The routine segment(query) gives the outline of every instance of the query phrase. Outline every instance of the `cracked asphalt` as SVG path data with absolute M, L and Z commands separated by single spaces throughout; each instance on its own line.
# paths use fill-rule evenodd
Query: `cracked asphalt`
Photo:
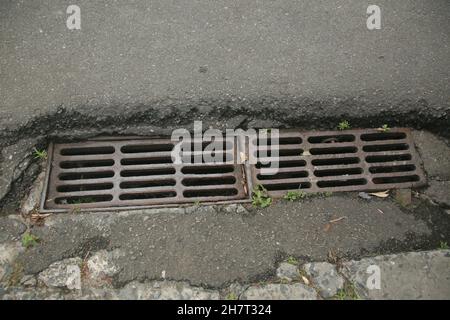
M 245 114 L 255 118 L 261 117 L 291 125 L 297 122 L 318 124 L 323 117 L 361 118 L 378 115 L 379 122 L 389 118 L 392 123 L 416 124 L 447 132 L 448 112 L 450 105 L 450 6 L 447 0 L 422 1 L 418 0 L 378 1 L 382 14 L 382 30 L 369 31 L 366 27 L 366 8 L 372 2 L 359 0 L 319 1 L 216 1 L 198 0 L 187 3 L 172 1 L 76 1 L 81 9 L 81 30 L 66 29 L 67 1 L 57 0 L 16 1 L 2 0 L 0 6 L 0 136 L 51 134 L 57 129 L 93 128 L 97 130 L 133 124 L 161 124 L 161 119 L 184 119 L 190 122 L 206 114 L 208 120 Z
M 432 209 L 435 220 L 432 224 L 428 223 L 429 215 L 417 199 L 412 210 L 402 210 L 394 201 L 374 199 L 370 201 L 359 199 L 356 193 L 308 200 L 294 203 L 281 200 L 269 208 L 257 210 L 250 208 L 250 212 L 243 214 L 223 211 L 220 207 L 200 207 L 191 209 L 186 213 L 179 209 L 160 209 L 156 211 L 82 214 L 59 214 L 46 218 L 45 227 L 34 226 L 32 232 L 41 239 L 39 245 L 21 252 L 17 260 L 23 266 L 25 274 L 35 274 L 47 268 L 51 263 L 75 256 L 82 257 L 102 249 L 116 251 L 114 264 L 121 270 L 113 281 L 117 287 L 134 280 L 141 281 L 163 279 L 187 281 L 193 285 L 212 287 L 222 287 L 235 281 L 246 283 L 263 279 L 274 275 L 276 264 L 289 256 L 297 257 L 302 261 L 326 261 L 330 248 L 343 258 L 352 258 L 370 255 L 428 248 L 435 248 L 441 238 L 450 238 L 448 231 L 448 218 L 445 212 L 440 214 Z M 328 228 L 328 221 L 341 217 L 345 217 Z

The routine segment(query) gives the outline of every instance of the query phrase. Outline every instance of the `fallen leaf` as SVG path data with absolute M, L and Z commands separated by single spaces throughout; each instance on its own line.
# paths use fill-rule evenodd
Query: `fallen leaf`
M 331 227 L 331 223 L 327 223 L 324 228 L 324 232 L 328 232 L 329 231 Z
M 371 193 L 368 194 L 371 195 L 381 198 L 385 198 L 389 196 L 389 190 L 384 191 Z
M 30 215 L 30 221 L 34 224 L 38 225 L 42 225 L 44 222 L 45 218 L 46 218 L 52 214 L 40 214 L 39 212 L 35 211 L 33 211 Z

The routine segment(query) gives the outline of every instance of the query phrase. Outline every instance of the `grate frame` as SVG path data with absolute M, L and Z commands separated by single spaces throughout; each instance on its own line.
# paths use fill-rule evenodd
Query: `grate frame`
M 303 173 L 303 176 L 281 179 L 270 179 L 270 174 L 262 180 L 261 169 L 256 165 L 252 164 L 251 169 L 252 184 L 261 185 L 268 189 L 268 194 L 273 197 L 282 197 L 289 191 L 302 191 L 306 193 L 350 191 L 376 191 L 400 188 L 421 187 L 427 184 L 421 161 L 414 144 L 410 129 L 406 128 L 393 128 L 386 132 L 375 129 L 356 129 L 337 131 L 303 131 L 292 129 L 280 130 L 280 139 L 286 139 L 300 138 L 302 142 L 291 144 L 279 144 L 280 161 L 284 162 L 291 161 L 305 164 L 297 166 L 281 168 L 277 171 L 287 175 L 295 173 Z M 368 157 L 382 157 L 379 159 L 386 159 L 390 156 L 401 156 L 408 155 L 404 160 L 398 160 L 382 162 L 368 162 Z M 388 172 L 383 173 L 370 171 L 375 167 L 387 168 L 392 167 L 401 168 L 404 167 L 411 171 Z M 414 181 L 381 183 L 374 179 L 398 179 L 402 177 L 414 177 Z M 371 148 L 376 150 L 380 145 L 391 146 L 401 149 L 406 145 L 407 149 L 400 150 L 366 151 Z M 375 136 L 402 136 L 403 138 L 376 140 L 368 141 Z M 342 141 L 320 142 L 321 137 L 325 140 L 336 136 L 343 137 Z M 343 153 L 327 154 L 329 148 L 340 148 L 336 151 Z M 326 165 L 327 162 L 332 163 L 333 158 L 338 162 L 342 160 L 343 164 L 332 164 Z M 298 155 L 291 155 L 293 150 L 301 150 Z M 336 175 L 337 170 L 342 170 L 346 175 Z M 299 185 L 299 187 L 279 187 L 289 185 Z M 348 163 L 354 158 L 359 160 L 355 163 Z M 344 185 L 353 179 L 354 184 Z M 281 152 L 288 154 L 288 156 L 281 157 Z M 319 171 L 326 176 L 318 176 Z M 271 157 L 261 158 L 270 161 Z M 364 180 L 367 182 L 358 185 Z M 323 165 L 318 165 L 321 161 Z
M 174 144 L 166 137 L 98 137 L 85 142 L 56 144 L 51 142 L 48 152 L 49 158 L 41 199 L 40 212 L 65 212 L 73 210 L 74 204 L 63 204 L 55 205 L 54 201 L 61 193 L 55 189 L 61 185 L 56 183 L 60 174 L 83 172 L 83 168 L 60 168 L 60 164 L 65 161 L 66 165 L 70 167 L 70 161 L 113 160 L 114 164 L 107 163 L 96 172 L 112 171 L 114 176 L 95 180 L 95 184 L 113 184 L 111 191 L 105 193 L 113 195 L 113 201 L 75 204 L 82 211 L 108 211 L 185 206 L 200 201 L 204 204 L 246 203 L 251 201 L 251 191 L 254 185 L 262 185 L 267 188 L 270 197 L 282 197 L 289 191 L 303 191 L 309 193 L 351 191 L 375 191 L 399 188 L 421 187 L 427 184 L 419 154 L 418 154 L 409 128 L 393 128 L 384 133 L 376 129 L 355 129 L 339 131 L 304 131 L 293 129 L 278 130 L 284 142 L 279 144 L 281 162 L 290 165 L 282 166 L 278 171 L 284 178 L 274 179 L 259 176 L 261 169 L 256 164 L 249 164 L 249 144 L 253 142 L 241 137 L 235 137 L 232 151 L 236 160 L 243 155 L 247 161 L 243 164 L 226 164 L 233 167 L 232 172 L 217 174 L 212 178 L 234 177 L 235 181 L 225 186 L 237 189 L 237 194 L 229 196 L 187 198 L 179 195 L 188 190 L 198 190 L 194 183 L 190 185 L 182 185 L 183 180 L 202 176 L 182 173 L 183 168 L 205 167 L 209 164 L 184 164 L 178 165 L 167 163 L 128 166 L 121 163 L 123 159 L 133 158 L 133 153 L 122 153 L 122 147 L 132 145 L 155 145 Z M 174 168 L 174 172 L 170 174 L 152 176 L 176 181 L 174 185 L 160 186 L 161 191 L 174 190 L 178 193 L 176 197 L 151 200 L 134 201 L 117 200 L 121 193 L 120 183 L 140 180 L 132 177 L 120 177 L 121 173 L 126 170 L 145 169 L 163 169 Z M 61 155 L 61 150 L 67 148 L 81 148 L 105 146 L 101 155 Z M 374 179 L 396 179 L 404 176 L 414 176 L 414 181 L 374 183 Z M 141 158 L 170 156 L 170 150 L 145 153 Z M 400 135 L 395 139 L 373 140 L 373 135 L 384 135 Z M 396 166 L 399 172 L 374 172 L 373 168 L 391 168 Z M 385 160 L 389 157 L 400 157 L 405 155 L 409 156 L 402 160 L 376 162 L 381 159 Z M 345 185 L 348 180 L 357 181 L 359 178 L 366 181 L 362 184 Z M 217 185 L 202 185 L 203 190 L 217 189 Z M 335 183 L 343 180 L 344 185 L 327 186 Z M 114 153 L 108 153 L 107 147 L 114 147 Z M 299 185 L 300 188 L 282 187 L 287 185 Z M 87 191 L 84 195 L 92 195 L 96 191 Z M 388 150 L 376 150 L 385 145 Z M 348 163 L 350 159 L 359 159 L 354 163 Z M 269 187 L 278 184 L 279 190 Z M 77 185 L 73 181 L 63 185 Z M 335 141 L 336 135 L 343 141 Z M 153 179 L 143 178 L 141 180 L 148 181 Z M 274 149 L 271 145 L 268 150 Z
M 249 189 L 250 175 L 248 171 L 248 166 L 235 164 L 179 164 L 167 163 L 132 165 L 122 165 L 122 160 L 129 159 L 170 157 L 171 151 L 161 151 L 123 154 L 122 147 L 133 145 L 174 145 L 170 138 L 156 137 L 98 137 L 84 142 L 66 143 L 50 143 L 48 151 L 49 159 L 47 166 L 46 176 L 42 193 L 40 207 L 40 212 L 69 212 L 76 206 L 79 211 L 105 211 L 128 210 L 164 207 L 175 207 L 193 204 L 199 201 L 203 204 L 245 203 L 250 201 Z M 121 200 L 120 196 L 125 194 L 140 193 L 145 193 L 145 191 L 177 192 L 176 196 L 168 198 Z M 76 179 L 63 182 L 58 178 L 63 174 L 75 174 L 88 172 L 112 172 L 113 176 L 95 179 L 89 181 Z M 81 148 L 98 148 L 100 147 L 114 147 L 114 153 L 85 155 L 61 155 L 61 150 Z M 173 185 L 142 188 L 140 192 L 134 188 L 124 189 L 120 187 L 122 183 L 150 181 L 172 180 L 176 183 Z M 94 196 L 105 195 L 112 196 L 111 201 L 82 203 L 56 203 L 57 198 Z M 71 192 L 58 192 L 58 187 L 80 185 L 90 185 L 113 184 L 111 189 Z M 68 164 L 73 161 L 98 161 L 113 160 L 114 164 L 101 167 L 71 168 L 61 168 L 62 163 Z M 173 174 L 169 174 L 139 177 L 140 176 L 123 177 L 122 172 L 129 170 L 160 170 L 174 168 Z M 217 184 L 197 186 L 182 184 L 187 179 L 228 179 L 227 184 Z M 184 192 L 209 192 L 216 190 L 232 190 L 236 190 L 236 194 L 220 196 L 196 196 L 188 197 L 184 196 Z M 208 168 L 228 167 L 227 173 L 203 174 L 199 173 L 183 174 L 182 170 L 187 168 L 203 170 Z M 240 153 L 240 146 L 237 138 L 233 137 L 235 146 L 230 149 L 234 156 L 234 160 Z M 235 179 L 230 182 L 230 177 Z

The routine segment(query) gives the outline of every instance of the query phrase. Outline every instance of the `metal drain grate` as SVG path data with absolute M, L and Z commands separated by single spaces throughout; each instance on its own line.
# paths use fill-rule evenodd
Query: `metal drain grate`
M 387 132 L 381 132 L 375 129 L 313 132 L 302 132 L 294 130 L 281 130 L 278 145 L 270 145 L 270 139 L 267 147 L 261 147 L 260 144 L 267 144 L 258 138 L 251 141 L 257 150 L 257 164 L 252 166 L 252 180 L 254 185 L 260 184 L 266 188 L 272 196 L 283 196 L 288 191 L 294 191 L 300 189 L 306 192 L 314 192 L 372 190 L 384 190 L 392 188 L 417 187 L 425 184 L 425 177 L 420 165 L 409 129 L 391 129 Z M 272 161 L 277 161 L 278 171 L 267 174 L 268 167 L 275 165 Z M 279 158 L 275 160 L 269 154 L 275 150 L 279 151 Z M 266 157 L 259 157 L 264 148 L 269 151 Z M 265 167 L 266 173 L 260 172 Z
M 239 165 L 204 162 L 199 164 L 174 164 L 170 155 L 175 144 L 169 139 L 123 139 L 117 140 L 99 139 L 82 143 L 52 144 L 49 151 L 50 158 L 45 193 L 41 207 L 42 211 L 66 211 L 75 207 L 94 209 L 106 208 L 110 209 L 164 205 L 203 202 L 226 202 L 232 200 L 248 199 L 244 166 Z M 225 147 L 224 154 L 231 153 L 237 157 L 237 143 L 228 144 L 224 142 Z M 196 152 L 192 152 L 183 154 L 192 158 Z
M 217 141 L 223 143 L 224 150 L 220 152 L 221 164 L 205 160 L 201 163 L 175 164 L 170 156 L 175 144 L 169 139 L 131 138 L 113 139 L 98 139 L 81 143 L 51 144 L 49 151 L 50 158 L 41 209 L 44 212 L 68 211 L 74 208 L 104 210 L 175 205 L 199 202 L 206 203 L 247 202 L 250 198 L 248 191 L 255 185 L 263 185 L 273 197 L 281 197 L 288 191 L 302 190 L 306 192 L 349 191 L 367 190 L 372 191 L 406 187 L 417 187 L 425 185 L 426 181 L 409 130 L 401 128 L 382 132 L 375 129 L 314 132 L 303 132 L 296 130 L 281 130 L 277 145 L 268 138 L 255 138 L 249 142 L 254 145 L 255 149 L 249 147 L 242 138 L 233 137 L 231 143 L 225 139 Z M 249 159 L 248 150 L 254 150 L 257 163 L 250 165 L 247 161 L 244 165 L 236 164 L 237 157 Z M 201 151 L 183 153 L 185 157 L 192 159 L 199 155 L 204 155 L 209 142 L 205 142 Z M 230 154 L 233 161 L 223 164 Z M 275 158 L 273 151 L 278 151 L 279 157 Z M 268 151 L 262 158 L 263 151 Z

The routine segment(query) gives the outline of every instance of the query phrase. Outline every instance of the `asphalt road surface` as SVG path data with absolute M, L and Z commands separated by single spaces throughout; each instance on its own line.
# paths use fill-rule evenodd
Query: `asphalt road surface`
M 353 0 L 338 1 L 310 0 L 240 1 L 206 0 L 179 1 L 165 0 L 152 1 L 138 0 L 134 1 L 50 0 L 18 1 L 0 0 L 0 131 L 17 130 L 34 119 L 55 113 L 57 109 L 76 110 L 90 116 L 125 115 L 151 107 L 162 107 L 187 101 L 200 101 L 211 105 L 235 101 L 257 113 L 266 100 L 282 108 L 284 102 L 308 107 L 321 114 L 380 113 L 401 108 L 419 110 L 436 118 L 447 119 L 450 106 L 450 2 L 446 0 L 419 0 L 375 1 Z M 381 9 L 381 30 L 368 30 L 366 26 L 368 4 L 377 4 Z M 81 8 L 81 30 L 69 30 L 66 26 L 67 8 L 72 3 Z

